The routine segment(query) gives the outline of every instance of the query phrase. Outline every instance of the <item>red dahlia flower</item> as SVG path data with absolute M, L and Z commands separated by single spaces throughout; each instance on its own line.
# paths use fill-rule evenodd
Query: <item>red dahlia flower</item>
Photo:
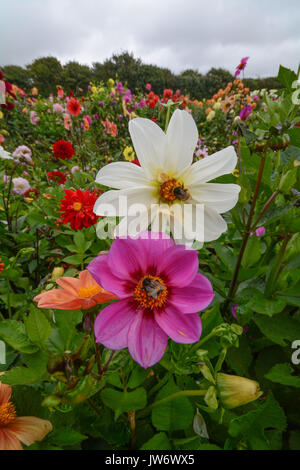
M 82 192 L 80 189 L 74 190 L 67 189 L 65 192 L 65 199 L 61 200 L 60 210 L 63 221 L 65 224 L 69 222 L 72 229 L 76 230 L 80 230 L 84 227 L 89 227 L 95 224 L 98 220 L 98 216 L 93 212 L 93 208 L 95 203 L 97 199 L 97 194 L 88 190 Z
M 77 99 L 72 97 L 68 102 L 67 104 L 67 108 L 70 114 L 76 116 L 78 116 L 79 115 L 81 110 L 81 106 Z
M 64 160 L 67 159 L 71 159 L 74 154 L 74 149 L 71 143 L 67 141 L 62 140 L 58 140 L 57 142 L 53 144 L 53 151 L 56 158 L 59 158 Z
M 48 179 L 57 182 L 59 184 L 64 184 L 66 180 L 66 178 L 62 172 L 58 171 L 52 171 L 54 172 L 49 172 L 47 173 Z
M 3 263 L 1 263 L 1 256 L 0 258 L 0 274 L 3 270 L 3 267 L 6 265 Z

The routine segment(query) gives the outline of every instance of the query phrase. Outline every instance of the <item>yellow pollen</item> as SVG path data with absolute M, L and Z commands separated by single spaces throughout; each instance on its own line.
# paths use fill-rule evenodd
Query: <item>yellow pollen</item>
M 190 196 L 187 190 L 185 189 L 183 184 L 178 181 L 174 178 L 170 178 L 162 182 L 162 183 L 160 187 L 160 194 L 161 198 L 167 202 L 172 202 L 176 200 L 181 201 L 186 201 Z
M 100 291 L 100 287 L 96 285 L 92 286 L 89 286 L 84 288 L 80 288 L 78 293 L 78 297 L 83 298 L 89 298 L 95 295 Z
M 134 293 L 134 297 L 144 309 L 158 309 L 162 307 L 166 301 L 168 293 L 167 286 L 166 288 L 164 281 L 160 278 L 149 275 L 143 277 L 139 282 L 136 287 Z M 145 280 L 154 281 L 150 287 L 145 286 Z
M 82 207 L 82 203 L 78 202 L 75 202 L 73 205 L 73 209 L 76 211 L 80 211 Z
M 8 402 L 1 405 L 0 406 L 0 429 L 12 423 L 16 418 L 16 413 L 15 408 L 12 402 Z

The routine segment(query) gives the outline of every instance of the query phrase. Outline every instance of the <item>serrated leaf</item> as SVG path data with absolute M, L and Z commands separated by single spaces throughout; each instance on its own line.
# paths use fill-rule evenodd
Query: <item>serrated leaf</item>
M 159 430 L 171 432 L 175 430 L 181 430 L 185 429 L 192 424 L 194 413 L 192 405 L 187 397 L 183 396 L 167 402 L 153 408 L 152 413 L 152 422 L 154 427 Z M 176 386 L 173 380 L 170 380 L 159 392 L 156 397 L 156 401 L 160 400 L 180 391 L 179 387 Z
M 253 450 L 266 450 L 271 449 L 265 434 L 265 430 L 271 428 L 281 431 L 284 431 L 286 427 L 286 418 L 283 410 L 273 396 L 271 394 L 264 403 L 257 406 L 257 409 L 249 412 L 231 421 L 229 427 L 229 432 L 231 436 L 248 441 Z
M 14 320 L 4 320 L 0 322 L 0 338 L 14 349 L 21 352 L 28 353 L 34 353 L 39 349 L 37 345 L 32 343 L 29 339 L 25 331 L 25 325 L 21 322 Z
M 121 414 L 122 412 L 126 412 L 143 409 L 146 405 L 147 401 L 147 397 L 146 392 L 144 388 L 141 387 L 131 392 L 125 391 L 118 391 L 111 388 L 107 388 L 102 391 L 101 396 L 103 403 L 110 408 L 116 411 L 117 415 Z
M 44 344 L 51 335 L 51 326 L 49 322 L 45 316 L 42 311 L 34 306 L 31 306 L 29 315 L 24 320 L 26 332 L 31 341 L 40 345 Z
M 300 322 L 286 314 L 280 314 L 282 315 L 277 315 L 270 318 L 270 317 L 263 315 L 255 315 L 253 318 L 254 321 L 263 334 L 273 342 L 282 346 L 286 346 L 286 341 L 293 341 L 300 338 Z

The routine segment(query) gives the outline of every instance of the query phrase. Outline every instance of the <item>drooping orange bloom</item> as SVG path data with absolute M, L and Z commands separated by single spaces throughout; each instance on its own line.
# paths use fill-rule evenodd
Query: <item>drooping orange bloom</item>
M 56 282 L 62 289 L 55 289 L 39 294 L 33 299 L 38 302 L 38 307 L 47 309 L 49 308 L 54 309 L 71 310 L 88 309 L 96 305 L 108 302 L 117 299 L 117 297 L 105 290 L 98 284 L 96 282 L 88 271 L 84 270 L 79 274 L 79 279 L 70 277 L 62 277 L 56 280 Z
M 24 450 L 21 442 L 28 446 L 32 444 L 36 441 L 40 441 L 44 439 L 47 434 L 52 430 L 52 425 L 50 421 L 35 417 L 28 416 L 24 417 L 17 417 L 14 405 L 11 401 L 11 396 L 12 390 L 10 386 L 0 382 L 0 450 Z

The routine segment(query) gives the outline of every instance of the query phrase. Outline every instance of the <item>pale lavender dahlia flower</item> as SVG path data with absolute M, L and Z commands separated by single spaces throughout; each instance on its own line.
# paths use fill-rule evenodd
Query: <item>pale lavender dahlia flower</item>
M 25 145 L 21 145 L 16 148 L 12 155 L 13 155 L 18 162 L 24 162 L 28 163 L 32 165 L 33 163 L 32 156 L 32 152 L 30 148 Z
M 119 350 L 127 347 L 133 359 L 145 368 L 150 367 L 161 359 L 165 351 L 168 337 L 179 343 L 189 344 L 199 341 L 202 329 L 201 320 L 198 313 L 210 304 L 214 296 L 210 281 L 203 275 L 198 272 L 199 265 L 197 251 L 188 250 L 182 245 L 175 246 L 174 241 L 167 234 L 143 232 L 137 238 L 115 239 L 107 255 L 100 255 L 91 262 L 87 268 L 95 280 L 104 288 L 118 297 L 119 301 L 109 305 L 99 313 L 94 325 L 96 341 L 113 350 Z
M 12 179 L 13 187 L 13 192 L 17 194 L 22 195 L 29 189 L 30 189 L 30 185 L 28 181 L 24 178 L 20 177 L 17 177 Z

